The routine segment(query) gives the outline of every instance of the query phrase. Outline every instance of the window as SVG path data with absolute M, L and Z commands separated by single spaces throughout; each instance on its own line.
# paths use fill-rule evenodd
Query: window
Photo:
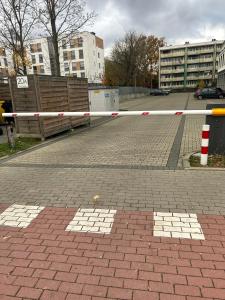
M 35 55 L 33 55 L 31 56 L 32 60 L 32 64 L 36 64 L 36 59 Z
M 66 40 L 62 40 L 62 47 L 63 49 L 67 49 L 67 45 Z
M 85 61 L 81 61 L 80 64 L 80 70 L 84 70 L 85 69 L 84 62 Z
M 37 46 L 37 50 L 38 52 L 42 52 L 42 50 L 41 43 L 38 43 Z
M 69 52 L 65 51 L 63 53 L 63 60 L 66 61 L 68 60 L 68 53 Z
M 81 37 L 79 38 L 78 39 L 78 47 L 83 47 L 83 38 Z
M 68 63 L 64 63 L 64 70 L 65 72 L 69 72 L 69 64 Z
M 98 58 L 100 58 L 100 53 L 98 51 Z
M 41 43 L 36 43 L 38 44 L 32 44 L 30 45 L 30 49 L 31 53 L 42 52 L 42 50 Z
M 79 50 L 79 59 L 83 59 L 84 57 L 84 55 L 83 50 Z
M 43 55 L 41 54 L 39 54 L 39 63 L 43 63 Z
M 77 69 L 77 63 L 76 62 L 72 62 L 72 71 L 76 71 Z
M 71 59 L 74 60 L 76 59 L 75 52 L 75 50 L 74 50 L 72 51 L 71 52 Z
M 40 73 L 43 74 L 45 73 L 45 70 L 43 65 L 41 66 L 40 67 Z
M 78 77 L 77 73 L 73 73 L 73 75 L 76 79 Z
M 8 64 L 8 63 L 6 58 L 4 58 L 4 63 L 7 68 Z
M 99 62 L 99 70 L 101 68 L 101 64 Z
M 33 66 L 33 73 L 36 74 L 37 74 L 37 66 Z
M 85 78 L 85 72 L 81 72 L 81 78 Z

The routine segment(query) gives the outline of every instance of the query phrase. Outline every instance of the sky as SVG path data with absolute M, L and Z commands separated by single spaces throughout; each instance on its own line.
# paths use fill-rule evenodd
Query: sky
M 198 42 L 209 41 L 214 38 L 218 40 L 225 39 L 225 0 L 86 0 L 88 10 L 94 10 L 97 15 L 94 25 L 89 26 L 88 30 L 96 32 L 96 34 L 104 39 L 106 55 L 110 55 L 110 51 L 115 41 L 122 38 L 129 31 L 133 31 L 165 38 L 168 45 L 182 44 L 187 41 L 192 42 Z

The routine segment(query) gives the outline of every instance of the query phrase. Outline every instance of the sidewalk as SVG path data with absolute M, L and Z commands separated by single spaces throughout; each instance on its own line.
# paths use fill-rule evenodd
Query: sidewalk
M 197 215 L 190 215 L 161 213 L 154 216 L 152 212 L 130 212 L 102 210 L 77 210 L 73 208 L 48 208 L 17 206 L 9 207 L 1 206 L 1 213 L 5 211 L 4 216 L 4 222 L 10 226 L 1 226 L 0 235 L 0 298 L 10 300 L 26 299 L 91 300 L 115 299 L 134 300 L 162 300 L 173 299 L 178 300 L 225 299 L 225 217 L 219 216 Z M 99 230 L 99 233 L 76 232 L 81 231 Z M 182 236 L 186 238 L 175 238 L 167 236 Z M 202 230 L 203 234 L 196 233 L 196 229 Z M 0 215 L 1 223 L 4 215 Z M 20 229 L 19 226 L 28 226 Z M 165 235 L 165 237 L 154 235 Z

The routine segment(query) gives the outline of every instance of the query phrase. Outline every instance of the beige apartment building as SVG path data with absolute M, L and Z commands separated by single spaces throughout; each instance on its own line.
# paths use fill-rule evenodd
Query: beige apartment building
M 218 61 L 219 61 L 218 64 L 218 74 L 217 87 L 222 88 L 224 91 L 225 89 L 225 44 L 224 42 L 222 49 L 221 53 L 220 53 Z
M 217 78 L 218 65 L 219 55 L 222 49 L 224 41 L 218 41 L 214 39 L 210 42 L 207 42 L 191 44 L 187 41 L 184 45 L 174 46 L 168 46 L 160 48 L 160 56 L 159 63 L 160 67 L 159 74 L 159 87 L 163 89 L 183 89 L 194 88 L 198 85 L 200 81 L 204 81 L 205 85 L 212 86 L 216 82 Z

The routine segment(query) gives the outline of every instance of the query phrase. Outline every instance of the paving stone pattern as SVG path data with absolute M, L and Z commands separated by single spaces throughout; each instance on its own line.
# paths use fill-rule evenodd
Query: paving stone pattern
M 27 206 L 17 205 L 15 204 L 6 209 L 3 213 L 0 214 L 0 225 L 18 227 L 25 228 L 29 226 L 29 225 L 38 215 L 44 208 L 45 207 L 33 206 Z
M 114 216 L 116 212 L 116 210 L 96 209 L 79 209 L 76 213 L 73 219 L 67 227 L 66 229 L 67 231 L 80 232 L 93 232 L 101 234 L 110 234 L 113 224 L 114 220 Z
M 196 214 L 190 214 L 172 213 L 168 213 L 154 212 L 154 236 L 163 237 L 167 237 L 189 239 L 203 240 L 205 239 L 201 226 L 198 221 L 197 216 Z
M 42 164 L 46 164 L 89 165 L 117 165 L 140 166 L 166 166 L 168 159 L 181 118 L 182 117 L 162 117 L 153 116 L 149 117 L 125 117 L 116 119 L 100 126 L 50 145 L 20 157 L 11 160 L 9 163 Z M 171 96 L 171 102 L 163 100 L 165 97 L 155 97 L 141 99 L 139 105 L 135 104 L 135 108 L 131 105 L 130 109 L 140 110 L 151 109 L 183 109 L 186 103 L 188 94 L 182 96 L 178 95 Z
M 102 234 L 69 232 L 65 230 L 77 210 L 73 208 L 45 208 L 31 223 L 27 228 L 16 228 L 5 226 L 0 226 L 0 299 L 14 300 L 31 299 L 45 300 L 49 299 L 68 300 L 101 300 L 105 299 L 122 300 L 159 300 L 176 299 L 187 300 L 214 299 L 225 299 L 225 218 L 221 216 L 214 216 L 198 215 L 198 220 L 201 225 L 205 236 L 205 240 L 200 240 L 154 237 L 153 232 L 154 221 L 152 212 L 117 212 L 111 234 L 106 235 Z

